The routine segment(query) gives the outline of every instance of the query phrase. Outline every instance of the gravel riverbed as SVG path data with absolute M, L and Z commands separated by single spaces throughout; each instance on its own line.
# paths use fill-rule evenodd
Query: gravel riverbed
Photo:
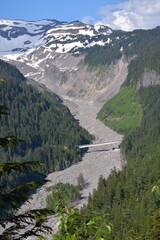
M 30 209 L 42 208 L 45 207 L 46 191 L 46 187 L 52 186 L 59 182 L 77 184 L 77 179 L 80 173 L 82 173 L 87 187 L 82 190 L 82 198 L 79 202 L 77 206 L 81 206 L 87 203 L 87 199 L 90 193 L 92 193 L 93 189 L 97 187 L 98 179 L 102 174 L 106 179 L 113 168 L 120 169 L 121 166 L 120 151 L 119 149 L 111 150 L 107 150 L 107 146 L 99 146 L 101 147 L 90 148 L 83 158 L 82 161 L 64 170 L 56 172 L 51 173 L 47 176 L 47 180 L 51 180 L 50 181 L 37 190 L 35 194 L 32 195 L 32 199 L 24 204 L 22 206 L 19 210 L 19 213 L 23 212 Z M 90 102 L 86 102 L 79 100 L 73 102 L 67 100 L 66 103 L 74 115 L 79 121 L 81 126 L 88 130 L 92 134 L 96 137 L 93 143 L 109 142 L 112 141 L 122 140 L 122 136 L 118 134 L 114 131 L 107 127 L 101 122 L 96 118 L 97 113 L 101 107 L 101 104 L 97 103 Z
M 121 168 L 120 149 L 111 150 L 107 150 L 107 146 L 98 146 L 100 147 L 90 148 L 83 158 L 82 161 L 62 171 L 55 172 L 51 173 L 47 176 L 47 180 L 51 180 L 50 181 L 37 190 L 36 193 L 32 195 L 32 199 L 22 205 L 18 212 L 21 213 L 27 210 L 44 208 L 46 205 L 46 194 L 47 196 L 46 188 L 54 185 L 59 182 L 66 183 L 77 184 L 77 179 L 80 173 L 82 173 L 85 181 L 87 183 L 85 188 L 81 192 L 82 199 L 78 202 L 76 206 L 80 207 L 87 203 L 88 195 L 93 192 L 93 189 L 97 188 L 98 181 L 100 176 L 103 175 L 103 177 L 107 178 L 113 168 L 119 169 Z M 88 130 L 92 134 L 96 137 L 93 143 L 109 142 L 112 141 L 122 140 L 123 136 L 120 135 L 106 126 L 96 118 L 97 113 L 100 109 L 102 107 L 102 103 L 88 102 L 82 100 L 78 100 L 66 99 L 65 103 L 68 107 L 77 120 L 79 120 L 81 126 Z M 56 230 L 57 226 L 56 220 L 52 217 L 48 217 L 48 225 Z M 36 238 L 32 237 L 27 240 L 34 239 Z M 47 235 L 48 239 L 52 239 L 52 238 L 48 236 Z

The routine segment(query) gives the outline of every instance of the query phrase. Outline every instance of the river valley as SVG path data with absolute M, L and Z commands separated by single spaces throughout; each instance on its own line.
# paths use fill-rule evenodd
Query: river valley
M 82 161 L 64 170 L 51 173 L 47 176 L 47 180 L 51 181 L 44 185 L 33 194 L 32 199 L 24 204 L 19 211 L 24 211 L 30 209 L 41 208 L 45 207 L 46 188 L 55 184 L 59 182 L 77 184 L 77 179 L 80 173 L 82 173 L 87 186 L 87 187 L 82 190 L 82 198 L 76 206 L 81 206 L 87 203 L 87 200 L 89 193 L 92 193 L 93 189 L 97 187 L 98 179 L 102 175 L 107 178 L 112 168 L 120 169 L 121 166 L 120 151 L 119 149 L 112 150 L 108 150 L 106 146 L 99 146 L 101 147 L 90 148 L 83 158 Z M 65 100 L 66 103 L 75 117 L 75 118 L 79 120 L 81 126 L 87 129 L 90 133 L 94 135 L 95 137 L 94 143 L 108 142 L 113 141 L 122 140 L 122 136 L 118 134 L 114 131 L 107 127 L 101 122 L 97 118 L 96 120 L 96 115 L 101 106 L 101 104 L 93 102 L 86 102 L 82 100 L 78 100 L 73 102 L 70 100 Z
M 36 193 L 32 195 L 32 199 L 24 204 L 22 206 L 17 213 L 21 213 L 27 210 L 44 208 L 46 205 L 46 188 L 52 186 L 58 182 L 69 183 L 76 185 L 79 174 L 82 173 L 86 184 L 86 186 L 81 192 L 81 200 L 75 205 L 80 208 L 82 205 L 87 204 L 87 200 L 90 192 L 92 194 L 94 188 L 96 188 L 98 183 L 99 178 L 101 175 L 106 178 L 110 175 L 111 169 L 116 168 L 117 170 L 121 168 L 121 163 L 120 150 L 118 149 L 113 150 L 107 149 L 107 145 L 94 148 L 90 148 L 86 154 L 83 157 L 82 161 L 62 171 L 55 172 L 51 173 L 47 176 L 47 180 L 51 180 L 46 184 L 41 187 L 42 188 L 37 189 Z M 106 126 L 96 118 L 97 113 L 100 109 L 102 107 L 102 103 L 80 100 L 65 99 L 64 102 L 68 106 L 70 110 L 77 120 L 79 120 L 81 126 L 87 129 L 90 133 L 94 135 L 95 137 L 94 143 L 108 142 L 113 141 L 122 140 L 123 136 L 120 135 Z M 56 227 L 55 221 L 52 216 L 48 221 L 49 226 L 55 229 Z

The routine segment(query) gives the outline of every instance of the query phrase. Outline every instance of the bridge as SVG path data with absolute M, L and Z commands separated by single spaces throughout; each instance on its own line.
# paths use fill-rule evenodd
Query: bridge
M 86 148 L 96 147 L 103 146 L 110 146 L 111 148 L 118 149 L 120 144 L 122 140 L 117 140 L 119 141 L 115 141 L 100 143 L 91 144 L 81 145 L 76 146 L 81 149 Z

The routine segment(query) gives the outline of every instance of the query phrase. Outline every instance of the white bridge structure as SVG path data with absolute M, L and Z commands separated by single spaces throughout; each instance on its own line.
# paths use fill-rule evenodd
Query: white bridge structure
M 120 144 L 122 140 L 118 140 L 116 141 L 107 142 L 101 143 L 100 143 L 91 144 L 81 145 L 76 146 L 81 149 L 84 148 L 98 147 L 101 146 L 109 146 L 109 148 L 114 149 L 118 149 Z

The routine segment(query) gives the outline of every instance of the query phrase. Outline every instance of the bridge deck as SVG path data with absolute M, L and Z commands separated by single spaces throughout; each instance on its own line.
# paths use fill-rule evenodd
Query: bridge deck
M 84 148 L 86 148 L 95 147 L 109 145 L 107 146 L 113 145 L 117 147 L 115 148 L 119 148 L 119 144 L 121 143 L 121 140 L 117 140 L 119 141 L 109 142 L 102 143 L 92 144 L 80 145 L 76 146 L 81 149 Z

